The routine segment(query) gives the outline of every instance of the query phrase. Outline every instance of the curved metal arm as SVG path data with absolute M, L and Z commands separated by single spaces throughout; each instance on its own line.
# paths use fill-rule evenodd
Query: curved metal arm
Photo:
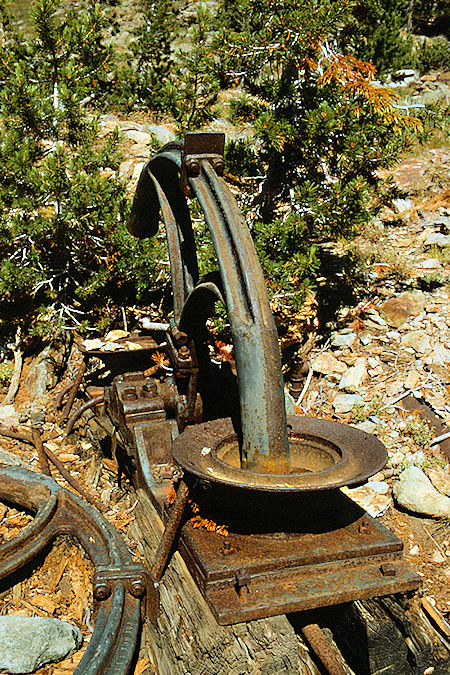
M 187 162 L 183 163 L 182 147 L 172 145 L 151 159 L 144 170 L 151 179 L 152 188 L 142 201 L 142 190 L 135 198 L 132 215 L 134 225 L 132 231 L 143 231 L 135 224 L 146 219 L 151 223 L 155 223 L 155 214 L 161 207 L 167 231 L 174 291 L 175 316 L 178 323 L 183 313 L 179 303 L 187 301 L 189 286 L 188 270 L 192 269 L 193 249 L 192 227 L 186 213 L 187 206 L 179 185 L 178 174 L 180 169 L 191 191 L 198 199 L 204 213 L 218 260 L 235 352 L 239 389 L 242 433 L 242 465 L 250 469 L 264 471 L 282 470 L 289 460 L 283 385 L 277 333 L 267 296 L 264 278 L 249 230 L 234 198 L 223 179 L 216 173 L 224 164 L 219 154 L 206 152 L 190 153 Z M 202 134 L 202 141 L 207 143 L 207 134 Z M 152 201 L 151 196 L 157 197 L 159 204 Z M 142 176 L 139 184 L 144 185 L 145 180 Z

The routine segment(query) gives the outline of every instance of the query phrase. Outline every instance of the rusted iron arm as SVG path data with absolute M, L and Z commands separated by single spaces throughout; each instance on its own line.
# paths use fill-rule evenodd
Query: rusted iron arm
M 168 145 L 149 162 L 141 177 L 133 206 L 129 227 L 132 232 L 143 237 L 155 232 L 155 210 L 161 207 L 168 236 L 174 294 L 175 317 L 178 323 L 185 312 L 182 306 L 194 289 L 189 287 L 186 261 L 192 259 L 193 239 L 186 215 L 177 218 L 176 214 L 184 213 L 180 205 L 186 203 L 179 184 L 179 173 L 184 187 L 197 197 L 203 210 L 217 256 L 234 344 L 238 374 L 242 435 L 242 464 L 247 468 L 266 470 L 287 466 L 289 457 L 281 366 L 276 329 L 267 298 L 263 275 L 250 234 L 233 196 L 219 174 L 223 173 L 224 134 L 187 134 L 183 145 Z M 183 237 L 179 236 L 184 226 Z

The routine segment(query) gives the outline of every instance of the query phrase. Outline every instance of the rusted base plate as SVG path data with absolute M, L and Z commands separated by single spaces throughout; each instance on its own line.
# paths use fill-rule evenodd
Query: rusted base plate
M 193 528 L 189 522 L 183 528 L 180 544 L 180 550 L 195 580 L 219 623 L 223 625 L 291 612 L 416 589 L 420 586 L 420 579 L 402 560 L 402 543 L 392 532 L 370 517 L 340 491 L 332 491 L 325 500 L 322 492 L 318 501 L 315 494 L 297 499 L 297 516 L 293 515 L 293 503 L 287 514 L 289 532 L 279 532 L 271 528 L 270 515 L 259 522 L 253 512 L 248 520 L 258 528 L 249 534 L 242 519 L 229 527 L 229 535 L 224 537 L 216 533 Z M 275 516 L 273 526 L 278 527 L 281 515 L 280 511 Z M 263 504 L 265 515 L 270 514 L 270 505 Z

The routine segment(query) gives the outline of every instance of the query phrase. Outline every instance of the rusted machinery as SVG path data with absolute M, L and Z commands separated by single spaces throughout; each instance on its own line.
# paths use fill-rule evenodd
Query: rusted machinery
M 139 632 L 141 599 L 151 602 L 155 595 L 148 591 L 152 584 L 148 571 L 140 564 L 133 563 L 131 555 L 116 529 L 91 506 L 67 490 L 61 487 L 51 478 L 22 468 L 1 466 L 0 475 L 0 495 L 3 500 L 27 510 L 34 515 L 33 520 L 15 537 L 0 547 L 0 581 L 7 580 L 19 574 L 60 535 L 74 535 L 95 566 L 93 594 L 96 605 L 95 631 L 75 673 L 79 675 L 116 675 L 128 672 L 132 663 Z M 146 610 L 151 614 L 152 608 Z
M 69 419 L 69 431 L 82 411 L 92 407 L 112 432 L 113 450 L 139 486 L 144 487 L 167 524 L 151 571 L 133 563 L 116 531 L 93 509 L 49 479 L 20 469 L 1 468 L 0 496 L 35 513 L 34 521 L 0 551 L 3 566 L 0 579 L 12 575 L 61 532 L 75 534 L 95 564 L 94 593 L 98 611 L 94 635 L 76 673 L 127 673 L 135 649 L 141 600 L 150 619 L 155 620 L 158 612 L 158 587 L 177 534 L 177 546 L 220 625 L 416 589 L 421 579 L 402 561 L 402 542 L 342 493 L 339 487 L 359 484 L 383 467 L 387 455 L 380 441 L 362 431 L 325 420 L 286 415 L 279 345 L 262 273 L 249 230 L 224 179 L 224 135 L 211 133 L 186 134 L 186 141 L 167 145 L 146 164 L 139 180 L 129 225 L 131 233 L 144 238 L 157 234 L 161 211 L 167 235 L 173 290 L 173 310 L 166 324 L 157 325 L 150 335 L 133 337 L 141 349 L 108 353 L 84 351 L 84 363 L 74 383 L 61 392 L 59 404 L 69 395 L 62 415 L 67 417 L 90 358 L 99 356 L 116 375 L 105 388 L 86 387 L 91 398 Z M 226 306 L 237 368 L 211 359 L 206 324 L 218 300 Z M 187 198 L 198 199 L 217 255 L 218 272 L 199 280 L 196 245 Z M 145 375 L 154 353 L 163 353 L 172 366 L 157 377 Z M 213 526 L 196 528 L 192 518 L 193 504 L 200 520 Z M 167 497 L 176 485 L 174 504 Z M 309 641 L 315 638 L 312 624 L 309 629 Z
M 222 177 L 224 169 L 224 135 L 212 133 L 187 134 L 184 143 L 167 144 L 143 169 L 137 188 L 129 225 L 131 233 L 145 238 L 157 233 L 160 210 L 166 227 L 173 288 L 173 312 L 165 332 L 159 337 L 174 373 L 166 377 L 146 377 L 143 372 L 128 372 L 117 376 L 105 391 L 105 408 L 137 477 L 167 520 L 167 528 L 152 573 L 158 582 L 179 524 L 181 529 L 178 547 L 218 622 L 224 624 L 414 589 L 420 585 L 419 577 L 402 561 L 402 542 L 341 492 L 339 487 L 358 484 L 381 469 L 386 459 L 385 449 L 377 439 L 357 429 L 325 420 L 293 416 L 286 418 L 279 346 L 262 273 L 247 225 Z M 227 309 L 238 373 L 235 378 L 228 363 L 216 364 L 209 355 L 206 322 L 219 299 Z M 186 197 L 198 198 L 216 251 L 219 273 L 199 279 L 194 233 Z M 183 515 L 189 494 L 204 519 L 217 525 L 216 532 L 196 527 Z M 181 467 L 182 475 L 175 505 L 169 508 L 164 500 Z

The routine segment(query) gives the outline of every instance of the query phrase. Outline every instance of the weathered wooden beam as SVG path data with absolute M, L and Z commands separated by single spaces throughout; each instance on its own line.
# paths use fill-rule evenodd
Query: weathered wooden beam
M 219 626 L 196 586 L 179 553 L 175 553 L 165 573 L 161 587 L 161 612 L 155 626 L 148 620 L 146 630 L 149 656 L 158 675 L 207 675 L 236 675 L 246 673 L 320 675 L 309 653 L 285 615 L 227 626 Z M 133 536 L 140 542 L 143 554 L 151 564 L 163 530 L 162 522 L 146 493 L 139 489 L 136 494 L 139 500 L 135 510 L 136 520 L 132 529 Z

